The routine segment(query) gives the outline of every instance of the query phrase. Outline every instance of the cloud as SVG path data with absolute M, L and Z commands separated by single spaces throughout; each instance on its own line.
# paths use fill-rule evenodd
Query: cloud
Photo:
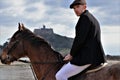
M 115 25 L 116 26 L 120 26 L 120 8 L 119 10 L 120 5 L 120 1 L 118 0 L 112 1 L 114 0 L 106 0 L 104 1 L 100 0 L 96 0 L 92 2 L 90 1 L 92 0 L 87 0 L 88 2 L 88 6 L 91 11 L 92 9 L 93 14 L 97 17 L 102 25 L 107 25 L 111 26 Z
M 7 41 L 8 38 L 12 37 L 12 35 L 13 35 L 16 30 L 17 32 L 17 27 L 10 26 L 13 28 L 9 28 L 5 26 L 1 26 L 0 24 L 0 44 L 2 44 Z M 11 29 L 11 30 L 10 31 L 10 29 Z
M 18 22 L 22 22 L 27 28 L 33 31 L 33 29 L 41 27 L 44 23 L 48 28 L 53 28 L 55 33 L 60 34 L 65 36 L 74 37 L 75 33 L 74 35 L 75 26 L 77 22 L 78 19 L 74 13 L 75 12 L 71 9 L 69 9 L 69 5 L 74 1 L 72 0 L 18 0 L 9 0 L 11 1 L 4 0 L 0 0 L 0 40 L 0 44 L 3 44 L 7 38 L 11 37 L 12 34 L 17 30 Z M 103 0 L 98 0 L 90 1 L 92 0 L 87 0 L 88 8 L 89 11 L 97 18 L 100 23 L 102 30 L 102 38 L 105 48 L 111 46 L 117 47 L 115 46 L 118 45 L 120 45 L 120 23 L 120 12 L 119 8 L 120 2 L 119 0 L 109 0 L 101 1 Z M 119 46 L 117 46 L 118 49 Z
M 47 5 L 51 6 L 53 9 L 58 7 L 65 8 L 69 8 L 69 6 L 72 1 L 73 0 L 44 0 L 44 3 Z
M 41 23 L 48 22 L 48 20 L 55 23 L 63 24 L 63 20 L 65 23 L 64 22 L 65 26 L 68 22 L 66 21 L 69 21 L 70 25 L 75 23 L 75 21 L 72 21 L 76 19 L 74 14 L 72 10 L 69 9 L 69 5 L 71 4 L 73 0 L 40 0 L 41 1 L 35 0 L 30 0 L 32 1 L 26 0 L 20 0 L 18 4 L 18 1 L 16 0 L 7 1 L 5 0 L 1 0 L 0 2 L 2 3 L 1 7 L 0 16 L 3 20 L 0 20 L 0 23 L 3 23 L 5 25 L 10 24 L 8 25 L 18 22 L 24 22 L 28 24 L 39 24 L 39 22 Z M 119 0 L 113 1 L 112 0 L 108 1 L 109 0 L 104 1 L 96 0 L 92 2 L 89 0 L 87 0 L 88 4 L 88 8 L 98 19 L 102 25 L 116 25 L 116 26 L 120 25 L 119 21 L 120 17 L 120 11 L 118 7 L 119 7 L 120 2 Z M 57 20 L 55 19 L 59 19 L 59 21 Z M 114 7 L 112 6 L 115 5 Z M 6 23 L 7 22 L 9 23 Z
M 110 27 L 106 26 L 108 27 L 102 27 L 102 35 L 103 41 L 105 45 L 112 46 L 113 44 L 118 45 L 119 44 L 120 46 L 120 40 L 119 42 L 120 38 L 120 27 L 118 26 L 114 27 Z
M 118 26 L 115 27 L 113 26 L 114 27 L 104 26 L 100 29 L 102 30 L 102 40 L 103 46 L 105 50 L 105 53 L 108 54 L 116 55 L 120 55 L 120 27 Z

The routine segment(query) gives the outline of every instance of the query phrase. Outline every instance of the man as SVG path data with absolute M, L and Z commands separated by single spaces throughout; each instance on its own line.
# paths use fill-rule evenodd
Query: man
M 86 11 L 87 4 L 86 6 L 86 1 L 84 0 L 75 0 L 70 6 L 71 9 L 74 9 L 75 14 L 80 17 L 75 28 L 76 30 L 76 35 L 71 49 L 70 54 L 66 55 L 68 56 L 65 56 L 64 60 L 67 61 L 71 61 L 66 64 L 57 72 L 56 77 L 57 80 L 68 80 L 68 78 L 77 74 L 81 72 L 85 69 L 89 67 L 89 66 L 93 64 L 98 65 L 105 62 L 106 61 L 104 55 L 105 57 L 104 51 L 102 47 L 101 41 L 101 37 L 100 26 L 98 22 L 94 16 L 87 10 Z

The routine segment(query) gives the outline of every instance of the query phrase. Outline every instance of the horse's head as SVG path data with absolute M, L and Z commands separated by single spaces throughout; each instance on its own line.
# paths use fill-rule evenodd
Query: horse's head
M 24 44 L 23 40 L 23 36 L 25 36 L 21 33 L 23 33 L 25 29 L 24 25 L 19 23 L 18 30 L 18 32 L 17 30 L 11 38 L 10 41 L 7 46 L 3 49 L 3 51 L 1 55 L 1 62 L 5 64 L 9 64 L 14 61 L 15 61 L 21 57 L 24 57 L 25 55 L 24 47 L 23 42 Z

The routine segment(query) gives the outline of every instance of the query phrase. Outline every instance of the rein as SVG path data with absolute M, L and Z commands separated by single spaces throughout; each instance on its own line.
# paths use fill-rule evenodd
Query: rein
M 57 61 L 52 61 L 54 62 L 50 61 L 52 62 L 32 62 L 24 60 L 18 60 L 18 61 L 26 63 L 35 64 L 56 64 L 54 65 L 47 69 L 47 70 L 44 75 L 43 75 L 41 80 L 45 80 L 47 75 L 56 67 L 60 64 L 63 64 L 67 62 L 63 61 L 63 59 L 62 59 L 60 54 L 58 55 L 57 56 Z M 35 80 L 37 80 L 37 78 L 34 71 L 32 67 L 31 67 L 33 74 L 35 78 Z
M 50 61 L 52 62 L 32 62 L 24 60 L 19 60 L 15 59 L 18 61 L 26 63 L 37 64 L 57 64 L 55 66 L 52 66 L 47 70 L 42 78 L 42 80 L 45 80 L 46 76 L 56 67 L 58 66 L 58 64 L 63 63 L 61 64 L 66 63 L 61 59 L 61 55 L 59 55 L 61 54 L 57 55 L 57 61 L 52 61 L 54 62 Z M 20 41 L 21 40 L 17 40 L 10 49 L 9 49 L 7 54 L 11 54 L 9 53 L 13 51 L 11 50 L 14 50 L 17 46 L 17 45 Z M 34 76 L 36 80 L 37 80 L 37 78 L 34 73 L 36 73 L 32 70 Z M 24 49 L 24 44 L 23 46 L 23 51 Z M 32 67 L 31 69 L 33 69 Z
M 58 61 L 55 61 L 51 62 L 53 61 L 49 62 L 32 62 L 25 60 L 16 60 L 20 62 L 26 63 L 39 64 L 49 64 L 62 63 L 66 63 L 66 62 L 62 60 L 60 56 L 58 56 Z M 60 55 L 60 54 L 59 53 L 59 55 Z
M 57 61 L 53 61 L 43 62 L 32 62 L 24 60 L 17 60 L 15 57 L 15 60 L 26 63 L 35 64 L 54 64 L 56 65 L 52 66 L 49 68 L 48 69 L 45 73 L 42 78 L 42 80 L 45 80 L 46 76 L 56 67 L 60 64 L 64 64 L 65 63 L 62 58 L 60 54 L 56 55 L 53 55 L 58 53 L 52 52 L 55 53 L 52 55 L 57 57 Z M 8 52 L 7 53 L 8 55 L 16 48 L 19 43 L 20 43 L 21 39 L 20 40 L 16 40 L 10 48 L 8 48 Z M 22 41 L 23 46 L 22 44 L 23 48 L 24 53 L 25 51 L 24 46 L 24 42 Z M 35 79 L 37 80 L 36 76 L 34 75 Z M 34 73 L 33 70 L 31 71 Z M 33 69 L 32 67 L 31 69 Z
M 41 80 L 45 80 L 46 79 L 46 77 L 54 68 L 57 67 L 59 64 L 64 64 L 64 63 L 67 63 L 64 61 L 62 60 L 61 59 L 59 55 L 58 61 L 55 62 L 30 62 L 30 61 L 26 61 L 26 60 L 17 60 L 21 62 L 24 62 L 24 63 L 30 63 L 30 64 L 57 64 L 54 66 L 52 66 L 45 73 Z M 32 71 L 35 78 L 35 80 L 38 80 L 36 76 L 32 66 L 31 66 Z M 59 54 L 60 55 L 60 54 Z
M 19 61 L 27 63 L 40 64 L 49 64 L 62 63 L 66 63 L 61 59 L 61 55 L 59 55 L 61 54 L 57 55 L 57 59 L 59 59 L 57 61 L 49 62 L 32 62 L 21 60 L 17 60 Z M 19 43 L 20 43 L 21 39 L 17 40 L 13 43 L 13 44 L 10 49 L 8 48 L 9 49 L 7 53 L 8 55 L 16 48 Z M 23 50 L 25 53 L 24 45 L 23 46 Z M 24 44 L 23 42 L 22 40 L 22 44 Z M 22 36 L 22 35 L 21 34 L 21 36 Z M 25 37 L 25 36 L 24 35 L 24 37 Z

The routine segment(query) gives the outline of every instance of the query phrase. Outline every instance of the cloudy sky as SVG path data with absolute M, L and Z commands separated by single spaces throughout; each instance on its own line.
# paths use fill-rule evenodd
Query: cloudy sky
M 72 9 L 69 9 L 69 5 L 74 1 L 72 0 L 9 0 L 0 0 L 0 42 L 1 46 L 6 40 L 7 42 L 7 38 L 11 37 L 18 27 L 18 22 L 20 22 L 24 23 L 24 25 L 32 31 L 36 28 L 41 28 L 43 25 L 44 24 L 49 28 L 53 28 L 55 33 L 66 36 L 75 38 L 74 37 L 74 26 L 75 26 L 78 19 L 78 18 L 74 13 Z M 100 23 L 102 32 L 102 40 L 104 49 L 106 54 L 119 55 L 120 55 L 120 0 L 98 0 L 90 1 L 92 0 L 87 0 L 87 9 L 97 18 Z

